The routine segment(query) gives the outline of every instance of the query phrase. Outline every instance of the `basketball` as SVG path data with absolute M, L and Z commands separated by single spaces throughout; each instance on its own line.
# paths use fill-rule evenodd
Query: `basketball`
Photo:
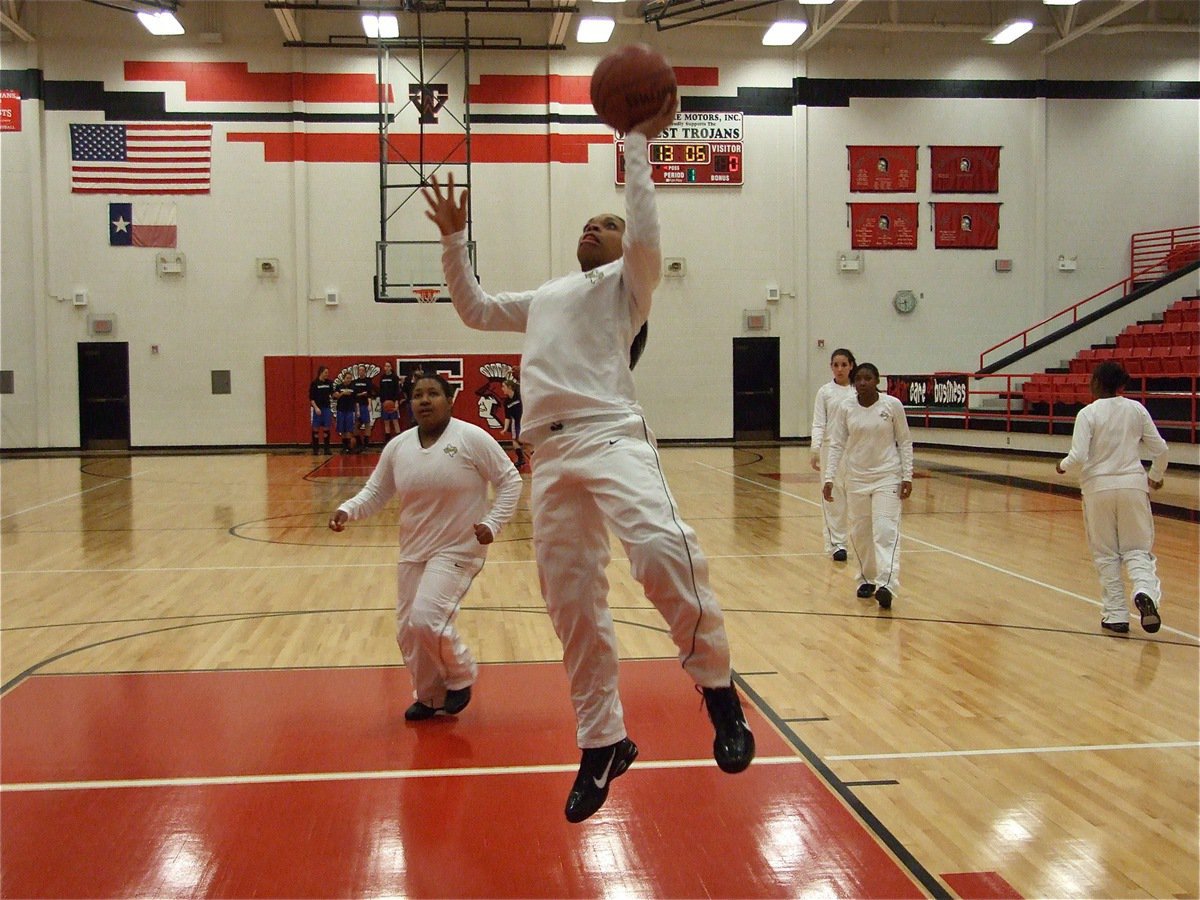
M 645 44 L 631 44 L 618 49 L 602 59 L 593 72 L 590 85 L 590 94 L 593 107 L 602 121 L 620 133 L 628 133 L 634 126 L 658 113 L 667 97 L 675 97 L 677 86 L 674 71 L 662 55 Z
M 397 411 L 397 402 L 393 400 L 385 400 L 382 405 L 382 410 L 389 413 Z

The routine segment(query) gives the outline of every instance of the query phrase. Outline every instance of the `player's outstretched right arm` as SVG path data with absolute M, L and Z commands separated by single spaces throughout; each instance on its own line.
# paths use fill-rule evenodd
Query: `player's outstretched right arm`
M 436 177 L 431 177 L 431 186 L 422 189 L 422 193 L 429 207 L 425 215 L 438 226 L 443 245 L 442 266 L 454 307 L 465 325 L 479 330 L 524 332 L 532 293 L 491 296 L 485 293 L 475 279 L 471 264 L 466 232 L 468 191 L 464 188 L 458 200 L 454 199 L 454 178 L 451 172 L 445 192 Z

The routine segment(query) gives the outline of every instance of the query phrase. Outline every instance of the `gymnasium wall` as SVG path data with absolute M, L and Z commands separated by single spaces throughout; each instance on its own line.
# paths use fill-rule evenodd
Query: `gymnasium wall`
M 996 48 L 962 35 L 830 36 L 808 55 L 759 45 L 757 29 L 695 26 L 657 35 L 651 26 L 620 25 L 613 43 L 650 40 L 679 65 L 707 73 L 681 92 L 696 105 L 739 97 L 745 105 L 745 187 L 659 189 L 664 255 L 687 259 L 686 277 L 665 280 L 656 295 L 649 347 L 636 372 L 640 398 L 657 433 L 664 438 L 725 438 L 732 432 L 732 338 L 743 335 L 742 309 L 768 307 L 781 346 L 782 433 L 807 436 L 813 394 L 828 375 L 828 352 L 844 344 L 885 371 L 973 370 L 982 349 L 1125 276 L 1130 233 L 1197 223 L 1200 118 L 1196 99 L 1152 99 L 1160 85 L 1197 82 L 1195 36 L 1142 34 L 1082 39 L 1044 58 L 1035 45 Z M 268 442 L 266 357 L 515 354 L 520 336 L 469 331 L 447 305 L 375 304 L 370 291 L 379 218 L 378 165 L 372 161 L 375 105 L 350 92 L 320 94 L 346 74 L 375 77 L 374 52 L 284 49 L 271 12 L 247 3 L 223 44 L 153 39 L 120 13 L 86 4 L 37 4 L 30 9 L 37 44 L 6 41 L 0 49 L 4 85 L 25 85 L 21 132 L 0 134 L 0 368 L 14 370 L 16 393 L 0 397 L 0 446 L 7 448 L 78 446 L 76 343 L 90 339 L 87 314 L 116 314 L 115 340 L 130 343 L 133 446 L 260 444 Z M 473 207 L 479 273 L 486 289 L 525 289 L 573 267 L 577 230 L 595 212 L 622 209 L 611 135 L 599 124 L 559 122 L 557 115 L 591 112 L 552 86 L 587 75 L 605 49 L 572 44 L 562 53 L 471 53 L 472 83 L 510 84 L 472 111 L 493 116 L 476 124 Z M 212 189 L 209 195 L 175 197 L 183 278 L 158 277 L 152 249 L 108 246 L 108 203 L 121 198 L 71 193 L 69 124 L 106 122 L 103 107 L 128 110 L 161 97 L 166 111 L 213 122 Z M 862 274 L 839 274 L 836 254 L 851 247 L 845 203 L 870 198 L 848 192 L 847 144 L 918 144 L 918 190 L 901 198 L 920 204 L 920 246 L 914 251 L 867 251 Z M 1001 223 L 998 251 L 934 250 L 929 226 L 928 144 L 1001 145 L 1000 193 Z M 847 105 L 779 103 L 794 86 L 803 94 L 817 81 L 849 91 Z M 395 215 L 389 237 L 434 238 L 418 201 Z M 1046 84 L 1058 96 L 1103 81 L 1110 99 L 1046 99 Z M 869 79 L 904 82 L 906 97 L 875 98 L 862 85 Z M 295 73 L 287 97 L 260 92 L 264 73 Z M 892 311 L 891 297 L 902 288 L 922 294 L 916 313 L 902 317 Z M 135 63 L 235 64 L 243 73 L 217 79 L 212 68 L 156 68 Z M 211 395 L 209 372 L 231 370 L 232 395 Z M 522 76 L 552 99 L 532 99 L 500 76 Z M 262 280 L 254 268 L 260 256 L 279 259 L 279 277 Z M 460 63 L 443 72 L 453 95 L 463 89 Z M 1078 257 L 1076 272 L 1057 272 L 1058 255 Z M 65 299 L 86 288 L 89 305 L 80 309 Z M 996 258 L 1013 259 L 1013 272 L 994 272 Z M 766 285 L 780 286 L 781 301 L 767 304 Z M 242 29 L 259 30 L 259 39 L 238 43 Z M 316 113 L 326 121 L 292 122 L 295 115 Z M 322 302 L 329 288 L 339 293 L 338 306 Z

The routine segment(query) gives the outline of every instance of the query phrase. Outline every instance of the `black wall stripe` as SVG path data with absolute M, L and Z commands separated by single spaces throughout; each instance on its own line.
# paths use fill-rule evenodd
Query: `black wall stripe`
M 791 116 L 795 106 L 846 107 L 855 99 L 1032 99 L 1127 100 L 1134 99 L 1200 100 L 1200 82 L 1165 81 L 993 80 L 885 79 L 824 79 L 803 77 L 794 79 L 792 87 L 740 87 L 734 96 L 682 95 L 681 107 L 684 112 L 717 111 L 739 111 L 751 116 Z M 106 120 L 183 121 L 375 123 L 378 117 L 372 113 L 228 112 L 166 111 L 165 93 L 150 91 L 108 91 L 100 81 L 45 81 L 40 69 L 0 70 L 0 88 L 20 91 L 23 98 L 44 100 L 46 110 L 103 111 Z M 562 114 L 476 113 L 471 118 L 479 124 L 590 124 L 598 121 L 595 116 Z

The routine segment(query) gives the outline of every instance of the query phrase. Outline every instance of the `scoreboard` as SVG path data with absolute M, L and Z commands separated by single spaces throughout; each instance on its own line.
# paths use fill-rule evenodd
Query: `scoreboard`
M 652 179 L 655 184 L 692 186 L 709 185 L 741 185 L 743 181 L 743 148 L 741 124 L 741 113 L 678 113 L 672 126 L 648 144 Z M 626 182 L 624 142 L 619 140 L 616 144 L 616 183 L 620 185 Z

